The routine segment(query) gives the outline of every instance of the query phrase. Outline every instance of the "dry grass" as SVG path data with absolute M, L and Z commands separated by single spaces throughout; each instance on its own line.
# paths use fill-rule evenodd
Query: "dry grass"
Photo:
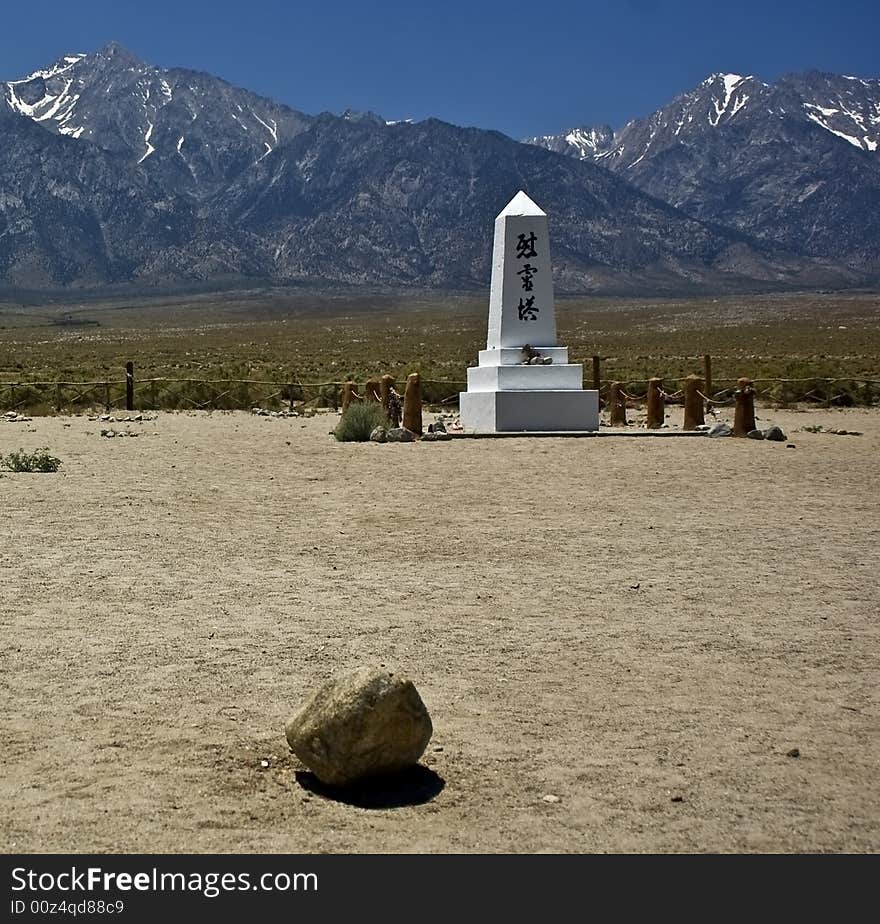
M 39 380 L 101 381 L 122 379 L 125 361 L 134 361 L 138 378 L 266 379 L 283 382 L 361 381 L 387 371 L 401 379 L 418 370 L 424 379 L 463 381 L 485 339 L 486 300 L 454 296 L 333 298 L 274 292 L 138 301 L 126 304 L 115 301 L 43 306 L 0 305 L 0 381 Z M 606 357 L 602 378 L 636 382 L 657 374 L 673 382 L 700 368 L 699 356 L 712 354 L 714 381 L 733 380 L 739 376 L 795 378 L 825 376 L 880 379 L 880 297 L 861 294 L 801 294 L 688 300 L 561 299 L 558 304 L 559 337 L 576 361 L 587 361 L 594 355 Z

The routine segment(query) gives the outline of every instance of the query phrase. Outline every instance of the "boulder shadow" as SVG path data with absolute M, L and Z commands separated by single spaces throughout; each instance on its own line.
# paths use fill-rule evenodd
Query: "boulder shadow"
M 445 780 L 431 769 L 420 764 L 401 772 L 367 779 L 345 786 L 330 786 L 323 783 L 310 771 L 295 771 L 296 782 L 305 790 L 321 797 L 356 807 L 370 809 L 388 809 L 425 804 L 437 796 L 445 786 Z

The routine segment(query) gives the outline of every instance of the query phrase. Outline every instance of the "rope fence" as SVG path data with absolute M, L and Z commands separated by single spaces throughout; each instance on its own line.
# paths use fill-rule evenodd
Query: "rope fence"
M 344 407 L 350 399 L 378 399 L 382 387 L 379 376 L 364 383 L 334 381 L 320 382 L 281 381 L 273 379 L 212 379 L 188 377 L 136 377 L 133 363 L 128 362 L 124 377 L 97 381 L 0 381 L 0 413 L 21 412 L 41 414 L 123 410 L 133 411 L 184 410 L 249 410 L 253 408 L 289 411 Z M 803 402 L 826 406 L 875 405 L 880 397 L 880 378 L 818 377 L 749 379 L 755 398 L 781 406 Z M 592 381 L 586 380 L 584 386 L 598 391 L 602 406 L 624 403 L 635 405 L 647 402 L 687 403 L 688 378 L 675 392 L 664 389 L 662 376 L 648 379 L 608 378 L 609 368 L 602 377 L 604 357 L 592 357 Z M 712 379 L 711 356 L 698 357 L 703 367 L 694 391 L 706 408 L 733 405 L 740 379 Z M 421 379 L 421 393 L 424 404 L 447 407 L 457 405 L 459 393 L 468 389 L 466 381 Z
M 108 413 L 115 410 L 140 411 L 176 410 L 250 410 L 256 407 L 272 410 L 286 410 L 327 408 L 335 410 L 342 406 L 346 383 L 341 381 L 315 382 L 288 382 L 264 379 L 211 379 L 168 377 L 134 378 L 133 374 L 124 378 L 92 382 L 78 381 L 0 381 L 0 413 L 19 412 L 37 414 L 72 413 L 102 410 Z M 459 392 L 467 389 L 467 382 L 422 379 L 421 384 L 425 403 L 447 405 L 457 402 Z M 366 394 L 357 394 L 356 398 L 366 398 Z

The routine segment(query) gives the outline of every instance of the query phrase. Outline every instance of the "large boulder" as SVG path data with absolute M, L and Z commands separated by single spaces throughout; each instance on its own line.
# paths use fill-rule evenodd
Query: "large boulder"
M 401 771 L 417 763 L 424 752 L 433 731 L 431 718 L 414 685 L 407 677 L 384 669 L 365 667 L 335 677 L 316 690 L 286 725 L 286 736 L 291 749 L 322 783 L 332 786 L 344 786 L 364 778 Z

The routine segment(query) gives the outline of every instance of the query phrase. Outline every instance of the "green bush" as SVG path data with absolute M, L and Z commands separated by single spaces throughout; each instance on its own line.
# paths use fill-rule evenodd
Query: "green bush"
M 372 402 L 360 401 L 351 404 L 342 415 L 334 431 L 335 438 L 339 441 L 368 441 L 371 433 L 378 426 L 388 427 L 388 421 L 380 405 Z
M 62 463 L 60 459 L 50 455 L 47 448 L 28 453 L 21 449 L 10 453 L 5 456 L 0 455 L 0 466 L 13 472 L 57 472 Z

